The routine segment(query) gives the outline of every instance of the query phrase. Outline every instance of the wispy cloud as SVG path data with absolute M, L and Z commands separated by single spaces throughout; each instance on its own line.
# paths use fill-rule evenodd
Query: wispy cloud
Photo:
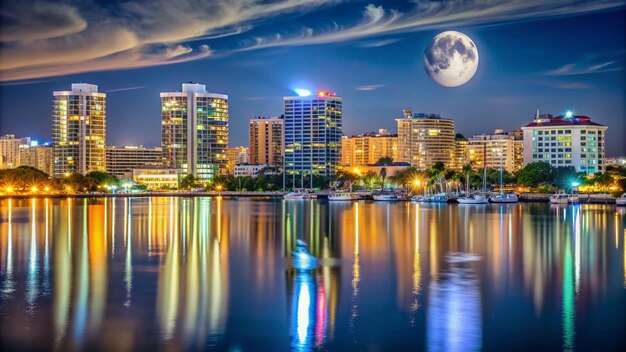
M 284 15 L 314 13 L 342 2 L 342 0 L 276 0 L 269 2 L 262 0 L 186 0 L 182 1 L 160 0 L 143 0 L 119 2 L 105 2 L 93 0 L 67 0 L 60 4 L 51 0 L 22 0 L 2 3 L 0 11 L 0 81 L 20 80 L 96 71 L 134 68 L 169 64 L 202 59 L 218 55 L 208 44 L 219 38 L 232 37 L 237 38 L 218 52 L 225 54 L 271 47 L 324 44 L 369 39 L 363 46 L 370 47 L 389 45 L 398 39 L 388 37 L 402 33 L 438 28 L 473 25 L 489 25 L 573 15 L 624 8 L 624 0 L 598 0 L 591 2 L 577 0 L 415 0 L 410 10 L 402 11 L 372 4 L 359 9 L 361 20 L 343 23 L 340 18 L 353 18 L 342 13 L 322 24 L 316 16 L 315 23 L 296 32 L 275 32 L 276 22 L 285 21 Z
M 556 88 L 559 89 L 569 89 L 574 90 L 585 89 L 589 89 L 593 86 L 589 84 L 584 82 L 545 82 L 544 84 L 550 87 Z
M 69 0 L 60 5 L 53 1 L 22 0 L 13 2 L 2 2 L 0 36 L 0 81 L 6 81 L 64 75 L 85 72 L 143 67 L 170 64 L 206 58 L 214 54 L 207 44 L 194 46 L 187 44 L 197 38 L 209 39 L 245 33 L 254 23 L 286 13 L 309 10 L 338 0 L 277 0 L 268 4 L 260 0 L 214 0 L 210 1 L 194 0 L 177 1 L 163 0 L 149 0 L 113 3 L 82 0 Z
M 323 28 L 304 28 L 299 33 L 291 34 L 277 34 L 261 37 L 255 37 L 240 50 L 250 50 L 280 46 L 293 46 L 335 43 L 376 36 L 410 32 L 421 30 L 458 26 L 510 23 L 516 21 L 525 21 L 564 16 L 568 16 L 586 13 L 620 8 L 624 8 L 624 2 L 620 0 L 601 0 L 590 2 L 575 0 L 454 0 L 434 1 L 416 0 L 414 8 L 406 12 L 400 12 L 392 9 L 388 10 L 381 6 L 367 5 L 363 11 L 361 20 L 355 24 L 349 25 L 340 25 L 336 23 L 329 27 Z
M 370 84 L 372 85 L 367 85 L 359 86 L 355 87 L 356 90 L 361 91 L 372 91 L 383 87 L 386 85 L 380 84 Z
M 105 93 L 110 93 L 126 91 L 142 89 L 146 87 L 144 86 L 136 86 L 132 87 L 127 87 L 114 89 L 103 92 Z
M 388 39 L 378 40 L 373 41 L 369 41 L 361 43 L 358 44 L 359 47 L 366 48 L 374 48 L 381 47 L 393 44 L 398 42 L 402 39 L 398 38 L 392 38 Z
M 623 70 L 623 67 L 619 66 L 617 61 L 605 61 L 607 62 L 593 63 L 572 63 L 564 65 L 558 68 L 546 71 L 544 75 L 553 76 L 559 76 L 580 75 L 602 73 L 609 72 L 613 72 Z

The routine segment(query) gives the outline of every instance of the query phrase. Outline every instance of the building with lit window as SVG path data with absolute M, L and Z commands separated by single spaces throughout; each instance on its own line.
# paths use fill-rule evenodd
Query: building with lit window
M 264 174 L 270 175 L 277 174 L 276 168 L 271 165 L 265 164 L 239 164 L 234 166 L 234 177 L 255 177 L 259 175 L 262 170 Z
M 136 168 L 153 167 L 161 166 L 163 157 L 162 148 L 158 147 L 152 148 L 146 148 L 142 146 L 124 146 L 120 147 L 112 146 L 106 146 L 107 172 L 112 174 L 120 178 L 124 178 L 126 173 Z
M 22 145 L 30 146 L 30 137 L 18 138 L 17 139 L 14 135 L 8 134 L 0 137 L 0 169 L 14 168 L 20 166 L 20 149 Z
M 21 144 L 19 150 L 19 166 L 29 166 L 38 169 L 51 176 L 54 174 L 54 147 L 50 144 L 39 144 L 35 141 L 31 141 L 31 144 Z
M 455 147 L 453 159 L 450 169 L 458 171 L 461 171 L 464 166 L 470 162 L 469 156 L 469 152 L 468 148 L 469 142 L 464 136 L 460 134 L 455 134 Z
M 98 92 L 98 86 L 84 83 L 71 84 L 71 91 L 54 91 L 53 96 L 53 120 L 52 137 L 54 152 L 54 175 L 58 177 L 68 176 L 72 173 L 86 174 L 92 171 L 106 171 L 106 94 Z
M 427 169 L 433 166 L 437 162 L 443 162 L 447 168 L 452 167 L 455 150 L 455 139 L 454 120 L 447 118 L 442 118 L 438 115 L 434 114 L 413 114 L 411 110 L 407 109 L 403 111 L 403 117 L 396 119 L 398 127 L 398 161 L 410 163 L 413 166 L 421 170 Z
M 152 168 L 148 167 L 146 168 L 136 168 L 129 172 L 127 172 L 127 178 L 131 178 L 134 183 L 145 185 L 150 190 L 173 189 L 178 188 L 180 178 L 177 169 L 165 168 Z
M 342 138 L 342 145 L 341 166 L 358 166 L 378 163 L 381 158 L 388 157 L 395 161 L 398 159 L 398 139 L 397 135 L 389 134 L 386 129 L 382 129 L 377 133 L 372 133 Z
M 522 128 L 523 132 L 524 156 L 524 165 L 536 161 L 545 161 L 556 167 L 572 166 L 579 172 L 592 173 L 604 171 L 605 147 L 606 142 L 605 137 L 607 127 L 592 121 L 590 117 L 584 116 L 575 116 L 570 111 L 563 116 L 555 117 L 549 114 L 537 115 L 533 121 Z
M 474 168 L 481 169 L 486 165 L 487 168 L 500 168 L 501 165 L 504 170 L 511 172 L 515 172 L 523 167 L 523 141 L 516 138 L 515 134 L 505 133 L 502 129 L 498 129 L 492 134 L 485 134 L 475 135 L 468 140 L 468 145 L 469 159 Z
M 236 146 L 234 147 L 228 147 L 226 151 L 228 160 L 227 169 L 228 173 L 234 174 L 235 169 L 235 165 L 249 164 L 250 162 L 249 148 L 244 146 Z
M 227 95 L 206 92 L 206 86 L 198 83 L 182 83 L 182 92 L 165 92 L 160 94 L 161 100 L 162 122 L 162 143 L 164 162 L 167 167 L 178 169 L 181 177 L 187 174 L 192 174 L 203 182 L 208 182 L 217 174 L 226 173 L 228 161 L 226 151 L 228 144 L 229 115 Z
M 292 185 L 300 184 L 304 185 L 306 178 L 313 184 L 311 175 L 319 175 L 333 179 L 336 173 L 336 168 L 341 161 L 342 115 L 342 99 L 334 94 L 322 91 L 312 95 L 310 92 L 299 90 L 299 96 L 284 97 L 285 112 L 284 117 L 284 168 L 287 178 L 291 178 Z
M 283 152 L 283 133 L 284 121 L 282 116 L 280 117 L 256 117 L 249 120 L 249 152 L 251 164 L 262 164 L 281 165 Z

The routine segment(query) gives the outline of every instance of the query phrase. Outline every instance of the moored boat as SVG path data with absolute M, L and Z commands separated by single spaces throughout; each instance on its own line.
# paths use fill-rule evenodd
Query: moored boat
M 616 198 L 616 205 L 621 206 L 626 206 L 626 193 L 625 193 L 620 196 L 621 197 Z
M 438 193 L 440 194 L 436 194 L 430 197 L 430 202 L 437 203 L 446 203 L 448 202 L 448 198 L 446 194 L 444 193 Z
M 328 200 L 331 201 L 347 201 L 358 200 L 359 198 L 358 194 L 357 193 L 349 192 L 334 192 L 328 195 Z
M 457 198 L 457 202 L 461 204 L 487 204 L 489 201 L 487 197 L 482 195 L 471 195 L 469 196 L 461 197 Z
M 295 190 L 284 195 L 282 199 L 289 200 L 293 200 L 312 199 L 317 198 L 317 197 L 314 193 L 306 191 L 307 190 Z
M 411 201 L 414 202 L 422 202 L 426 203 L 431 202 L 431 197 L 427 195 L 416 195 L 411 197 Z
M 400 194 L 392 193 L 381 193 L 377 194 L 373 194 L 373 199 L 376 201 L 402 201 L 407 199 L 406 196 Z
M 555 193 L 549 197 L 549 202 L 552 204 L 568 204 L 568 195 L 564 193 Z
M 493 203 L 517 203 L 519 200 L 518 196 L 514 193 L 500 193 L 490 197 L 489 200 Z

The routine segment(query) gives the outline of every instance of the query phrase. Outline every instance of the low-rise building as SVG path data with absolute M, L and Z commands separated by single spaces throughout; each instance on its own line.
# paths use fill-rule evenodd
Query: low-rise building
M 485 134 L 475 135 L 468 140 L 468 149 L 469 159 L 474 168 L 482 168 L 485 166 L 488 168 L 498 168 L 502 167 L 509 172 L 514 172 L 523 167 L 523 141 L 516 139 L 515 135 L 507 133 L 500 129 L 496 129 L 494 134 Z
M 123 178 L 127 172 L 131 171 L 136 168 L 154 167 L 158 167 L 162 166 L 163 158 L 162 148 L 158 147 L 152 148 L 146 148 L 142 146 L 123 146 L 121 147 L 111 146 L 106 147 L 107 172 L 113 174 L 119 178 Z
M 0 137 L 0 169 L 15 168 L 20 166 L 20 146 L 25 145 L 30 145 L 31 141 L 29 137 L 17 138 L 13 134 L 8 134 Z
M 607 127 L 592 121 L 590 117 L 581 115 L 577 116 L 568 111 L 565 115 L 555 117 L 549 114 L 537 115 L 533 121 L 522 128 L 524 149 L 523 158 L 525 164 L 537 161 L 545 161 L 556 167 L 565 167 L 570 166 L 575 168 L 577 172 L 592 173 L 605 171 L 605 148 L 606 142 L 605 138 Z
M 146 185 L 149 190 L 170 189 L 176 189 L 179 184 L 179 173 L 177 169 L 171 168 L 136 168 L 131 171 L 129 176 L 132 175 L 132 179 L 134 183 Z
M 229 147 L 226 149 L 226 153 L 228 161 L 227 166 L 227 173 L 234 174 L 235 165 L 242 164 L 249 164 L 250 161 L 249 148 L 244 146 L 236 146 L 234 147 Z
M 348 137 L 342 137 L 342 146 L 341 165 L 346 166 L 357 166 L 373 164 L 386 157 L 391 159 L 397 162 L 398 156 L 398 136 L 390 133 L 385 129 L 380 129 L 377 134 L 375 132 Z
M 50 144 L 45 144 L 39 145 L 37 142 L 33 141 L 29 144 L 21 144 L 19 150 L 19 166 L 29 166 L 38 169 L 51 176 L 53 176 L 54 170 L 54 147 Z
M 278 174 L 277 170 L 268 169 L 272 166 L 265 164 L 257 165 L 249 164 L 243 164 L 239 165 L 234 165 L 234 177 L 256 177 L 263 169 L 265 174 Z

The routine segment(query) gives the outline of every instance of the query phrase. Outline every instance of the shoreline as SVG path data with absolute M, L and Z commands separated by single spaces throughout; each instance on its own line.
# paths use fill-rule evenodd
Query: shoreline
M 189 191 L 187 192 L 153 192 L 131 193 L 99 194 L 84 194 L 80 193 L 74 194 L 33 194 L 11 195 L 0 195 L 0 200 L 5 199 L 56 199 L 73 198 L 78 199 L 101 198 L 131 198 L 154 197 L 215 197 L 220 196 L 228 198 L 281 198 L 289 192 L 280 191 L 274 192 L 250 192 L 228 191 L 205 191 L 199 192 Z M 537 193 L 521 193 L 519 196 L 519 203 L 547 203 L 551 194 Z M 610 204 L 615 205 L 615 199 L 598 198 L 590 197 L 588 194 L 587 197 L 581 197 L 580 204 Z M 320 197 L 316 198 L 325 200 L 328 195 L 329 191 L 322 191 L 316 194 Z M 447 203 L 456 203 L 454 200 Z

